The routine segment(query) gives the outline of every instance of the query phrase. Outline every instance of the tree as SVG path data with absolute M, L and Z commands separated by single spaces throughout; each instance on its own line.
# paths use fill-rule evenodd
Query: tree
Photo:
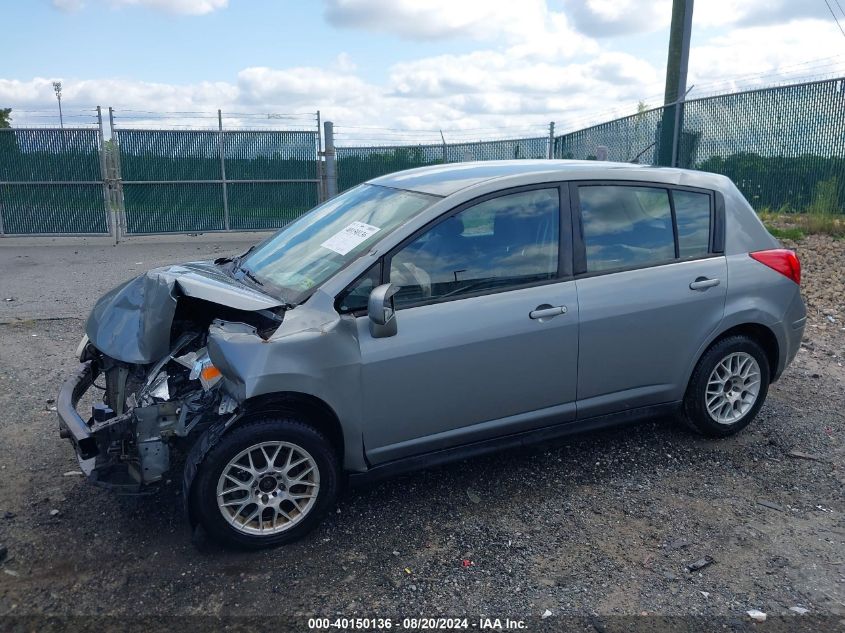
M 12 108 L 0 108 L 0 128 L 11 128 L 10 122 Z

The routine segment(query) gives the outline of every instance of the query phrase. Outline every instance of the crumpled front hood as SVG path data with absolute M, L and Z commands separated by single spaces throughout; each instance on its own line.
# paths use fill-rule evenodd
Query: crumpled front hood
M 157 361 L 169 352 L 171 328 L 178 297 L 185 296 L 200 299 L 243 311 L 254 311 L 279 307 L 282 302 L 261 292 L 254 290 L 231 278 L 211 262 L 193 262 L 187 264 L 156 268 L 111 290 L 96 303 L 86 323 L 86 334 L 97 349 L 110 357 L 129 363 L 144 364 Z

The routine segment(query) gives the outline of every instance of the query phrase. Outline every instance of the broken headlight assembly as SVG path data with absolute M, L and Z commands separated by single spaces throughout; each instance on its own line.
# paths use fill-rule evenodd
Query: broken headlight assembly
M 84 392 L 93 385 L 103 390 L 103 400 L 93 405 L 90 418 L 79 433 L 90 437 L 75 438 L 68 428 L 64 434 L 82 442 L 87 447 L 84 454 L 78 450 L 80 462 L 89 478 L 103 485 L 130 491 L 161 480 L 170 467 L 172 449 L 187 446 L 192 435 L 237 409 L 237 402 L 221 390 L 223 378 L 221 371 L 213 364 L 203 343 L 205 337 L 195 333 L 185 333 L 176 341 L 168 355 L 150 366 L 134 365 L 114 360 L 98 352 L 85 335 L 77 348 L 78 358 L 90 370 L 79 375 L 89 381 L 76 391 Z

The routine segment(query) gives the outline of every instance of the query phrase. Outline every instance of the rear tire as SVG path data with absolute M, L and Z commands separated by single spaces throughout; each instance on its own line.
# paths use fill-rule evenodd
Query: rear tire
M 683 421 L 694 430 L 708 437 L 727 437 L 744 429 L 756 416 L 765 401 L 770 381 L 770 369 L 766 353 L 755 340 L 741 335 L 735 335 L 717 341 L 704 354 L 697 364 L 689 383 L 683 403 Z
M 299 539 L 316 527 L 336 501 L 339 481 L 339 468 L 336 455 L 327 439 L 298 414 L 279 414 L 246 422 L 226 433 L 210 451 L 200 465 L 191 494 L 192 513 L 212 539 L 226 547 L 253 550 L 279 546 Z

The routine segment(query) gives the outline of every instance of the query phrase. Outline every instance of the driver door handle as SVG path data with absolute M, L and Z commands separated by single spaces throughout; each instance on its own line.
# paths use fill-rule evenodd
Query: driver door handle
M 538 319 L 549 318 L 560 315 L 566 314 L 567 310 L 566 306 L 558 306 L 554 307 L 546 305 L 539 306 L 534 310 L 529 313 L 529 317 L 534 320 Z
M 692 290 L 705 290 L 711 287 L 719 286 L 720 282 L 719 278 L 713 278 L 699 277 L 689 284 L 689 288 Z

